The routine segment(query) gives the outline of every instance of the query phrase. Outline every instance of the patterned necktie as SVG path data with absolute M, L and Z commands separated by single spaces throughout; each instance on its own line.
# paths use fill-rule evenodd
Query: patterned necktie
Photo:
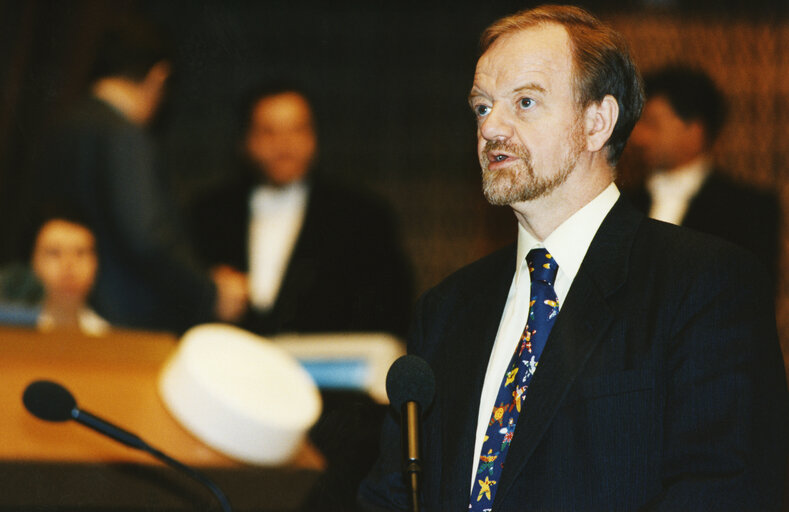
M 531 277 L 530 307 L 527 323 L 500 387 L 482 447 L 477 471 L 470 499 L 469 510 L 476 512 L 490 511 L 495 494 L 496 489 L 527 390 L 538 363 L 539 358 L 559 310 L 558 299 L 553 286 L 559 266 L 545 248 L 538 248 L 530 251 L 526 257 Z

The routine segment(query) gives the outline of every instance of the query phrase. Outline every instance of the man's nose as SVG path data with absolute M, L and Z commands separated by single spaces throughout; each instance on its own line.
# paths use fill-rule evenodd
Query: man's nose
M 68 255 L 62 258 L 62 268 L 67 271 L 72 271 L 78 266 L 80 257 L 76 256 Z
M 493 106 L 487 116 L 482 119 L 479 126 L 480 135 L 487 140 L 507 140 L 512 136 L 513 132 L 512 120 L 510 115 L 504 107 L 500 106 Z

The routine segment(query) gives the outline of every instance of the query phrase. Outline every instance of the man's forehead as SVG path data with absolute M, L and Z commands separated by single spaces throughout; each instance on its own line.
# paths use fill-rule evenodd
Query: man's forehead
M 474 83 L 476 87 L 494 80 L 499 86 L 509 81 L 549 79 L 562 72 L 572 72 L 572 57 L 569 37 L 565 28 L 561 24 L 547 23 L 534 26 L 501 36 L 480 58 L 477 64 Z

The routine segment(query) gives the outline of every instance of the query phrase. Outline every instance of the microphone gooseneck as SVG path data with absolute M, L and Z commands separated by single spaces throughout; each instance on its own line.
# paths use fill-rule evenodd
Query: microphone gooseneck
M 220 504 L 224 512 L 232 512 L 231 506 L 227 498 L 218 486 L 206 476 L 194 469 L 176 460 L 150 445 L 134 434 L 123 429 L 78 407 L 72 394 L 63 386 L 55 382 L 44 380 L 38 380 L 28 385 L 23 394 L 23 404 L 28 411 L 38 418 L 46 421 L 61 422 L 68 420 L 73 420 L 96 431 L 128 446 L 146 452 L 171 467 L 184 473 L 209 489 Z
M 396 360 L 391 367 L 387 375 L 386 384 L 387 394 L 391 404 L 401 415 L 401 425 L 403 452 L 403 469 L 409 483 L 411 502 L 411 508 L 413 512 L 419 512 L 419 503 L 421 468 L 420 439 L 420 423 L 421 415 L 431 406 L 435 393 L 435 377 L 428 363 L 419 357 L 412 355 L 405 355 Z

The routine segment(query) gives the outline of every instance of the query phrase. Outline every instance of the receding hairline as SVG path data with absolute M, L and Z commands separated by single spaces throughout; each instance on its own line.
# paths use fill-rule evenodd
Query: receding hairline
M 43 222 L 37 231 L 36 238 L 40 237 L 42 233 L 50 231 L 54 228 L 60 227 L 64 227 L 71 230 L 80 231 L 89 234 L 91 238 L 95 240 L 95 235 L 92 229 L 88 226 L 77 221 L 62 217 L 52 217 Z
M 248 125 L 247 134 L 254 123 L 254 120 L 262 109 L 268 110 L 279 102 L 283 102 L 290 108 L 294 108 L 301 114 L 305 115 L 307 124 L 315 131 L 315 115 L 313 111 L 312 105 L 307 97 L 299 91 L 292 91 L 289 90 L 261 96 L 252 103 L 248 116 L 250 121 Z
M 503 44 L 515 37 L 529 31 L 555 27 L 561 29 L 563 34 L 564 47 L 568 53 L 570 66 L 570 77 L 573 87 L 573 91 L 576 101 L 580 107 L 581 101 L 580 81 L 579 73 L 580 69 L 577 60 L 575 45 L 573 38 L 566 24 L 550 19 L 540 19 L 531 23 L 514 26 L 510 29 L 497 35 L 494 39 L 490 40 L 480 56 L 480 59 L 491 50 L 498 45 Z M 474 88 L 469 95 L 469 99 L 472 97 Z
M 255 108 L 264 102 L 278 100 L 295 100 L 299 103 L 303 104 L 310 111 L 312 111 L 312 106 L 308 98 L 298 90 L 284 90 L 268 94 L 261 95 L 255 98 L 252 105 L 253 110 Z
M 480 47 L 482 54 L 497 40 L 503 36 L 536 26 L 546 24 L 554 24 L 562 26 L 569 33 L 569 26 L 584 26 L 598 28 L 605 27 L 602 21 L 585 9 L 574 6 L 550 5 L 544 5 L 529 9 L 523 10 L 495 21 L 485 29 L 480 39 Z

